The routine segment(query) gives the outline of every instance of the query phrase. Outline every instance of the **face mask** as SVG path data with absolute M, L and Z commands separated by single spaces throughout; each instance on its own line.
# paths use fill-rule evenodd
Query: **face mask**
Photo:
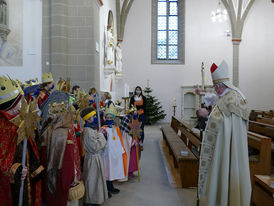
M 85 123 L 85 127 L 89 127 L 93 129 L 97 129 L 98 120 L 97 117 L 94 117 L 92 122 L 90 122 L 86 121 Z
M 140 89 L 139 91 L 138 89 L 136 92 L 137 95 L 140 95 L 141 93 Z
M 88 105 L 91 105 L 95 102 L 93 100 L 89 100 L 89 102 L 90 104 Z
M 138 118 L 138 114 L 134 114 L 133 117 L 134 121 L 135 120 Z
M 112 127 L 113 123 L 114 125 L 114 120 L 107 120 L 106 119 L 105 124 L 109 126 L 107 127 Z

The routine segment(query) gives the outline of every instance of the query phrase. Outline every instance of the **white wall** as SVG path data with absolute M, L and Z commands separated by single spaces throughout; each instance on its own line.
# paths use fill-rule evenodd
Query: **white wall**
M 225 36 L 225 31 L 230 27 L 229 22 L 223 23 L 213 23 L 210 19 L 210 13 L 217 8 L 218 1 L 190 0 L 186 0 L 185 19 L 186 19 L 185 26 L 186 35 L 185 44 L 185 65 L 151 65 L 151 0 L 140 0 L 134 2 L 126 23 L 125 34 L 123 45 L 123 71 L 125 75 L 124 79 L 130 86 L 131 91 L 137 85 L 145 87 L 149 78 L 150 86 L 154 89 L 153 93 L 162 103 L 167 115 L 165 121 L 170 121 L 172 112 L 172 100 L 175 96 L 177 100 L 177 111 L 176 116 L 181 117 L 181 98 L 180 87 L 183 85 L 193 85 L 200 84 L 201 80 L 200 70 L 202 61 L 205 63 L 207 84 L 211 84 L 210 66 L 214 61 L 218 66 L 224 58 L 231 68 L 232 62 L 232 48 L 231 37 Z M 240 46 L 240 86 L 248 98 L 250 108 L 261 109 L 274 109 L 274 100 L 273 93 L 274 85 L 273 81 L 274 75 L 274 27 L 273 23 L 274 15 L 274 4 L 269 1 L 257 0 L 253 8 L 247 18 L 243 33 L 243 40 Z M 120 85 L 120 97 L 123 93 L 122 85 Z
M 17 78 L 22 81 L 28 80 L 36 77 L 41 81 L 41 50 L 42 16 L 42 2 L 38 0 L 23 0 L 23 67 L 0 67 L 0 75 L 8 74 L 12 78 Z
M 250 108 L 264 110 L 274 109 L 274 26 L 273 22 L 274 18 L 274 4 L 270 1 L 256 0 L 252 9 L 246 20 L 246 23 L 243 31 L 242 42 L 240 46 L 240 85 L 248 100 Z

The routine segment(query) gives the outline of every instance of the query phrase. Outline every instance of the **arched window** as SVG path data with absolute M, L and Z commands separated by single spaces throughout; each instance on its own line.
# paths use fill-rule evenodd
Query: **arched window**
M 184 64 L 184 41 L 185 37 L 184 30 L 184 0 L 152 0 L 152 64 Z

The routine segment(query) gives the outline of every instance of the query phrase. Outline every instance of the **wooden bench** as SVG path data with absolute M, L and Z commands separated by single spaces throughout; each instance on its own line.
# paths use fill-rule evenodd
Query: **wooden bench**
M 262 123 L 254 121 L 249 121 L 249 131 L 261 134 L 268 137 L 271 137 L 274 142 L 274 126 L 270 125 L 271 124 Z
M 175 167 L 179 169 L 182 185 L 183 188 L 193 187 L 197 187 L 198 181 L 198 163 L 199 165 L 198 159 L 192 152 L 189 148 L 178 135 L 178 130 L 182 128 L 181 122 L 174 117 L 172 117 L 171 125 L 166 125 L 162 126 L 163 139 L 164 139 L 169 149 L 169 153 L 172 155 L 174 162 Z M 183 151 L 189 153 L 186 155 L 182 155 L 181 152 Z
M 255 175 L 255 184 L 253 189 L 252 198 L 252 205 L 259 206 L 273 206 L 274 204 L 274 189 L 270 187 L 271 183 L 274 181 L 274 177 L 262 175 Z
M 273 110 L 265 111 L 255 110 L 251 110 L 249 118 L 251 121 L 256 121 L 256 118 L 259 117 L 270 118 L 270 119 L 274 118 L 274 112 Z
M 261 117 L 257 117 L 256 119 L 256 123 L 257 122 L 268 124 L 274 126 L 274 119 L 272 118 Z
M 254 185 L 254 175 L 270 175 L 271 173 L 271 139 L 268 137 L 258 134 L 249 131 L 248 134 L 248 145 L 253 148 L 259 151 L 259 154 L 255 156 L 249 156 L 250 173 L 252 185 Z

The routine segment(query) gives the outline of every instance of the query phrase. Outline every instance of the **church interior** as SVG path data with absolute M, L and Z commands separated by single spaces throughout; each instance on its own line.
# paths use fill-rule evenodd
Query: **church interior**
M 0 185 L 5 182 L 12 192 L 6 193 L 0 188 L 0 198 L 10 197 L 0 205 L 22 205 L 49 206 L 53 205 L 154 206 L 258 205 L 274 205 L 274 20 L 274 0 L 4 0 L 0 0 L 0 137 L 0 163 L 4 165 L 0 172 Z M 74 201 L 56 202 L 52 194 L 63 196 L 58 187 L 60 174 L 66 173 L 61 163 L 66 161 L 68 149 L 52 138 L 48 123 L 54 132 L 60 122 L 64 123 L 71 118 L 76 121 L 80 133 L 78 145 L 80 156 L 67 171 L 77 163 L 80 169 L 75 168 L 75 174 L 84 184 L 85 193 Z M 127 174 L 122 177 L 112 178 L 104 155 L 96 157 L 98 168 L 105 167 L 106 180 L 98 174 L 96 190 L 90 184 L 89 173 L 95 166 L 87 166 L 101 148 L 95 152 L 86 140 L 87 128 L 92 127 L 88 120 L 96 117 L 96 132 L 87 133 L 95 136 L 99 144 L 116 147 L 127 153 L 127 161 L 120 155 L 121 164 Z M 36 190 L 37 199 L 26 195 L 29 176 L 34 176 L 29 166 L 30 154 L 23 149 L 37 143 L 33 152 L 44 167 L 40 185 L 41 191 Z M 23 197 L 19 196 L 19 190 L 13 193 L 15 177 L 11 183 L 1 175 L 14 170 L 18 150 L 22 153 L 18 158 L 26 163 L 26 179 L 20 180 Z M 20 100 L 22 105 L 18 116 L 5 123 L 9 109 L 13 111 Z M 8 125 L 17 129 L 16 139 L 6 144 L 5 135 L 13 135 L 4 128 Z M 70 138 L 71 128 L 66 134 L 66 145 L 76 145 L 77 135 L 75 123 L 75 140 Z M 207 142 L 211 144 L 215 154 L 205 157 Z M 72 117 L 65 114 L 67 103 L 75 107 Z M 22 94 L 13 99 L 16 90 L 12 90 L 14 84 L 23 89 Z M 130 177 L 131 155 L 134 147 L 134 170 Z M 219 95 L 216 87 L 220 84 L 225 87 Z M 232 90 L 234 103 L 226 97 Z M 6 145 L 13 149 L 11 154 L 5 153 Z M 204 184 L 202 174 L 210 176 Z M 227 141 L 226 137 L 228 128 L 232 128 Z M 98 193 L 107 186 L 106 194 Z M 210 126 L 217 124 L 217 131 Z M 10 88 L 9 93 L 5 93 L 5 88 Z M 123 125 L 126 116 L 130 119 Z M 117 147 L 117 139 L 122 142 Z M 203 167 L 210 161 L 212 165 Z M 46 119 L 53 115 L 53 120 Z M 49 187 L 44 189 L 44 183 Z

